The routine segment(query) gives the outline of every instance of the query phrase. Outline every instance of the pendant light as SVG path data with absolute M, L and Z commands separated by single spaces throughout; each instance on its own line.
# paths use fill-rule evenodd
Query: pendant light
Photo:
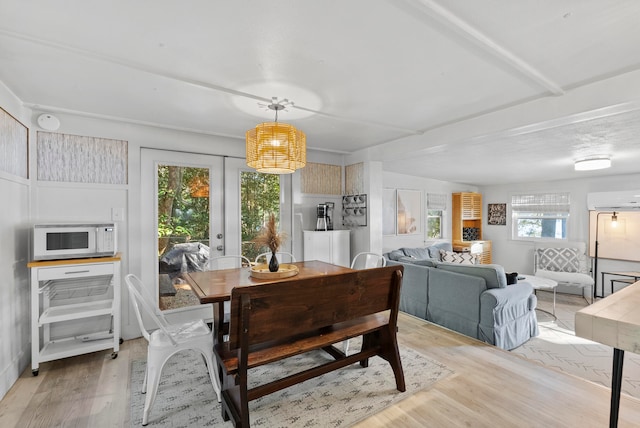
M 267 105 L 268 109 L 275 111 L 275 121 L 262 123 L 246 132 L 246 161 L 248 166 L 255 169 L 259 172 L 274 174 L 285 174 L 292 173 L 296 170 L 302 168 L 306 165 L 306 137 L 305 133 L 297 129 L 292 125 L 278 122 L 278 111 L 283 110 L 286 106 L 275 98 L 273 103 Z

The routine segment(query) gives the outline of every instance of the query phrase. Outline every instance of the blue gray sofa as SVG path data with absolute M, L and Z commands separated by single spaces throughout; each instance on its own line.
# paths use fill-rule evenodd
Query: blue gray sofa
M 426 320 L 507 350 L 516 348 L 538 334 L 538 326 L 535 311 L 537 300 L 531 285 L 525 282 L 508 285 L 503 267 L 495 264 L 478 265 L 440 262 L 440 250 L 451 251 L 451 243 L 439 243 L 433 246 L 424 248 L 405 248 L 386 253 L 387 265 L 401 264 L 405 267 L 401 293 L 400 310 Z

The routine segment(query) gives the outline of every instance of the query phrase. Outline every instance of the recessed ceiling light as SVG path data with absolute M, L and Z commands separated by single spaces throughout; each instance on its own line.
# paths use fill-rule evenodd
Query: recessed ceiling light
M 594 157 L 583 159 L 578 160 L 574 162 L 574 167 L 576 171 L 582 171 L 595 170 L 609 168 L 611 165 L 611 160 L 609 156 L 597 156 L 599 157 Z

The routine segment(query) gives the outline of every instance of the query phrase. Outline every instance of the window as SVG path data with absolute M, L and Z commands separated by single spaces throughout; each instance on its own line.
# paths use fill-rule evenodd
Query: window
M 532 194 L 512 195 L 511 200 L 512 222 L 512 238 L 524 240 L 547 239 L 567 239 L 567 222 L 569 217 L 570 205 L 570 198 L 568 193 L 547 193 L 543 194 Z
M 446 208 L 447 194 L 436 194 L 428 193 L 427 196 L 427 216 L 426 214 L 427 222 L 426 239 L 439 239 L 443 238 L 443 213 Z

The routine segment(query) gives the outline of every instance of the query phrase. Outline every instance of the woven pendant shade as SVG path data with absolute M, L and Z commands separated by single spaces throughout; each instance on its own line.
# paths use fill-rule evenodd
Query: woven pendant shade
M 286 123 L 274 122 L 265 122 L 246 132 L 246 159 L 248 167 L 255 168 L 258 172 L 276 174 L 289 174 L 306 165 L 306 137 L 305 133 Z

